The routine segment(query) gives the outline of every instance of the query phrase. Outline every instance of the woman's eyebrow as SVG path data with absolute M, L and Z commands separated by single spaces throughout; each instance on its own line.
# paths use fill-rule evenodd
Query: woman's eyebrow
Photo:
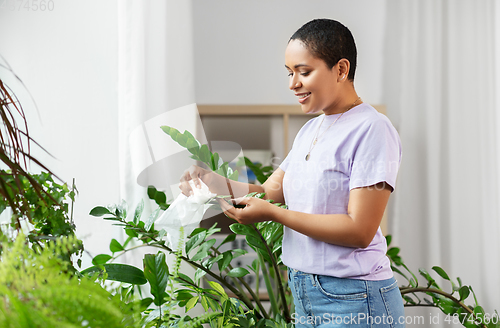
M 309 65 L 303 64 L 298 64 L 294 66 L 294 68 L 305 67 L 309 67 Z M 284 66 L 288 69 L 291 69 L 286 65 Z

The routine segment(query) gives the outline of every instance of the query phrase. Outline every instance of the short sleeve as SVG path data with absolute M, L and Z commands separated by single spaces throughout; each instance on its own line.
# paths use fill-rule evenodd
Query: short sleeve
M 292 155 L 293 147 L 292 149 L 279 166 L 279 168 L 285 172 L 286 172 L 288 166 L 291 158 L 291 153 Z
M 384 116 L 379 119 L 372 122 L 359 139 L 353 155 L 350 176 L 349 188 L 352 189 L 374 185 L 381 182 L 385 182 L 391 186 L 394 191 L 401 158 L 401 144 L 399 136 L 397 132 L 388 119 Z

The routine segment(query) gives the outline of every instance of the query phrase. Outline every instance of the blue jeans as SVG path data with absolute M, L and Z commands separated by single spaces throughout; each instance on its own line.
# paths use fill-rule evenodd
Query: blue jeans
M 405 327 L 405 320 L 403 302 L 397 283 L 394 278 L 378 281 L 338 278 L 329 276 L 310 274 L 289 268 L 288 272 L 289 284 L 294 298 L 295 312 L 292 316 L 292 320 L 296 328 L 356 327 L 399 328 Z

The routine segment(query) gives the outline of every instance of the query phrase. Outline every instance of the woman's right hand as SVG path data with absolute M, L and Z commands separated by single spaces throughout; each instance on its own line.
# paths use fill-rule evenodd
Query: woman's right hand
M 209 187 L 212 179 L 212 172 L 195 165 L 193 165 L 183 173 L 181 177 L 179 187 L 184 195 L 189 196 L 193 193 L 192 188 L 189 181 L 193 180 L 195 187 L 200 188 L 201 186 L 200 180 L 204 182 Z

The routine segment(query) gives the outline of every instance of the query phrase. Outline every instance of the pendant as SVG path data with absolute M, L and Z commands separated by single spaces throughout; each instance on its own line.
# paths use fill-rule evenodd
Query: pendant
M 313 145 L 315 145 L 316 144 L 318 139 L 317 138 L 313 141 Z
M 306 161 L 308 161 L 310 157 L 310 153 L 308 153 L 305 158 Z

